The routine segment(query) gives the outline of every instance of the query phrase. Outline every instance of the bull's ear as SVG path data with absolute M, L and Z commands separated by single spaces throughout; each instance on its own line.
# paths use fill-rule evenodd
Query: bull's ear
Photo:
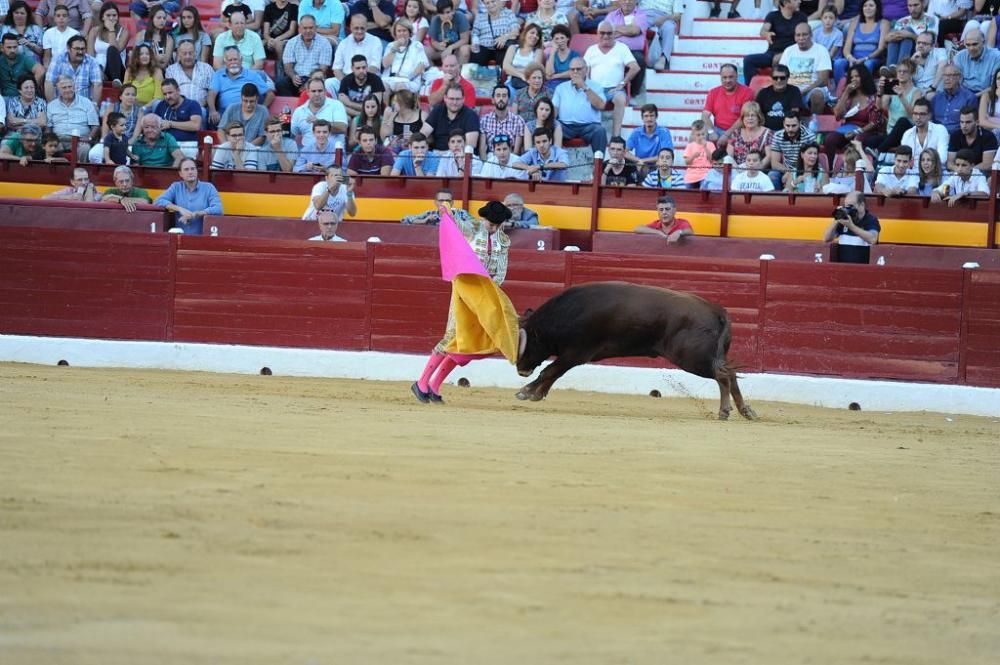
M 524 311 L 519 317 L 519 324 L 523 325 L 533 313 L 533 309 L 529 308 Z
M 525 331 L 522 327 L 519 330 L 518 359 L 522 357 L 526 347 L 527 340 L 527 336 Z

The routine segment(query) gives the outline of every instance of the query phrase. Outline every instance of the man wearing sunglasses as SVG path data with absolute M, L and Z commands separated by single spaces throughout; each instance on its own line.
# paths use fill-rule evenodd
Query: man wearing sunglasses
M 797 113 L 800 117 L 804 114 L 808 116 L 808 110 L 803 108 L 801 91 L 796 86 L 788 84 L 789 70 L 787 66 L 778 64 L 772 68 L 771 78 L 772 84 L 759 90 L 755 100 L 759 105 L 765 117 L 764 125 L 773 132 L 782 131 L 784 118 L 791 113 Z
M 492 151 L 484 161 L 479 176 L 483 178 L 504 179 L 527 179 L 526 171 L 514 168 L 513 164 L 518 159 L 518 155 L 514 154 L 511 147 L 512 142 L 511 137 L 505 134 L 498 134 L 492 138 Z

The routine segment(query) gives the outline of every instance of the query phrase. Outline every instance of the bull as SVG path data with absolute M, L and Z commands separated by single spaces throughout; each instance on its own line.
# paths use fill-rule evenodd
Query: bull
M 517 371 L 526 378 L 546 359 L 555 355 L 555 360 L 542 371 L 538 378 L 524 386 L 516 395 L 519 400 L 543 400 L 556 380 L 575 366 L 610 358 L 635 356 L 664 358 L 683 370 L 698 376 L 716 380 L 720 390 L 719 418 L 726 420 L 732 411 L 730 395 L 740 414 L 751 420 L 758 416 L 743 399 L 738 385 L 736 370 L 727 358 L 731 340 L 731 324 L 725 308 L 692 294 L 622 282 L 596 282 L 573 287 L 551 298 L 534 311 L 528 310 L 521 317 Z

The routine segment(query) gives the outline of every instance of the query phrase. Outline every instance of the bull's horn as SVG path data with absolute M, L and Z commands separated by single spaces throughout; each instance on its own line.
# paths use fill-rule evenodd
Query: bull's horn
M 520 359 L 525 351 L 527 339 L 525 330 L 521 327 L 519 330 L 518 359 Z

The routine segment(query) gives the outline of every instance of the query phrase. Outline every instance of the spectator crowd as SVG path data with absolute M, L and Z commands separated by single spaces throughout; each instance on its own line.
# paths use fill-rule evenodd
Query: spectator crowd
M 196 5 L 42 0 L 35 7 L 19 0 L 0 3 L 0 85 L 5 103 L 0 158 L 25 164 L 37 160 L 176 168 L 181 175 L 175 195 L 200 191 L 196 180 L 199 145 L 210 132 L 212 169 L 294 172 L 341 178 L 340 217 L 354 177 L 369 175 L 463 177 L 467 167 L 475 177 L 566 182 L 574 165 L 565 144 L 574 141 L 606 154 L 601 183 L 624 187 L 722 189 L 726 163 L 736 169 L 729 185 L 734 191 L 843 192 L 853 190 L 856 170 L 866 173 L 864 189 L 886 195 L 919 194 L 952 204 L 964 197 L 986 195 L 1000 132 L 1000 62 L 994 6 L 939 0 L 809 2 L 779 0 L 760 30 L 768 49 L 745 57 L 742 70 L 725 64 L 684 149 L 676 151 L 655 104 L 640 105 L 641 125 L 623 139 L 623 120 L 629 100 L 642 93 L 647 66 L 668 69 L 681 8 L 671 0 L 359 0 L 351 4 L 332 0 L 223 0 L 208 21 Z M 497 76 L 488 98 L 471 83 L 486 71 Z M 203 208 L 180 206 L 174 211 L 189 224 L 213 202 Z M 570 47 L 577 33 L 595 34 L 581 54 Z M 610 133 L 600 119 L 604 110 L 611 111 Z M 344 169 L 333 167 L 342 148 Z M 766 85 L 755 75 L 769 69 Z

